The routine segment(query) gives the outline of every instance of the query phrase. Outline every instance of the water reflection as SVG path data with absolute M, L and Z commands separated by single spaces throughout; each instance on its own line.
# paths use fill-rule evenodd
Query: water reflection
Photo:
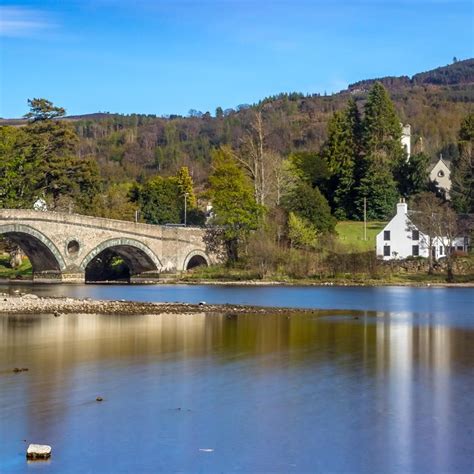
M 24 461 L 24 441 L 52 443 L 55 451 L 47 472 L 86 471 L 102 472 L 127 471 L 186 471 L 437 472 L 468 471 L 472 467 L 471 448 L 473 443 L 474 331 L 435 323 L 428 316 L 405 313 L 319 311 L 308 315 L 221 315 L 97 316 L 93 315 L 43 316 L 7 316 L 0 318 L 0 470 L 22 471 L 32 466 Z M 27 367 L 30 371 L 14 374 L 12 367 Z M 94 399 L 98 394 L 105 398 L 99 405 Z M 121 457 L 123 445 L 131 455 Z M 212 452 L 198 450 L 212 447 Z

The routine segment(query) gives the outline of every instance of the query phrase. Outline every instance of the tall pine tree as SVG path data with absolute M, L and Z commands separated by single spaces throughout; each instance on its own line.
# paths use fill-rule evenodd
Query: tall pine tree
M 397 200 L 398 193 L 393 173 L 399 164 L 406 156 L 401 144 L 402 128 L 394 106 L 385 88 L 379 83 L 375 83 L 368 95 L 363 122 L 362 133 L 362 156 L 357 165 L 355 173 L 357 182 L 355 197 L 355 216 L 362 219 L 364 203 L 364 198 L 367 199 L 368 216 L 373 219 L 386 219 L 392 214 Z
M 361 138 L 361 118 L 355 100 L 351 97 L 345 109 L 334 114 L 328 125 L 328 137 L 322 149 L 322 156 L 326 161 L 330 174 L 328 190 L 328 197 L 334 215 L 341 220 L 350 217 L 354 214 L 354 197 L 353 192 L 355 180 L 355 174 L 356 164 L 360 158 Z

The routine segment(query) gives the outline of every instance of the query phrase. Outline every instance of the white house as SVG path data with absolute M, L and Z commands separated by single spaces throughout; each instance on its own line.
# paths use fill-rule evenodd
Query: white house
M 408 257 L 417 256 L 428 258 L 429 254 L 429 237 L 418 230 L 414 224 L 410 221 L 406 202 L 402 199 L 397 205 L 397 213 L 376 237 L 376 256 L 385 260 L 404 259 Z M 435 237 L 433 240 L 432 252 L 435 259 L 444 258 L 449 250 L 447 239 Z M 463 237 L 457 237 L 452 244 L 451 251 L 460 251 L 467 252 L 469 243 L 467 238 Z
M 448 162 L 443 160 L 442 156 L 440 156 L 439 160 L 433 165 L 429 173 L 429 178 L 431 182 L 436 182 L 438 188 L 443 190 L 447 199 L 449 199 L 450 189 L 451 189 L 450 168 Z

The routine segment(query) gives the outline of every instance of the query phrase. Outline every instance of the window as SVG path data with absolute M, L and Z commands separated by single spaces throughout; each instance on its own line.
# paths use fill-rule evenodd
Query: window
M 444 178 L 445 174 L 443 170 L 440 170 L 437 174 L 437 176 L 442 178 L 443 176 Z
M 412 248 L 412 255 L 415 256 L 419 256 L 419 246 L 417 245 L 413 245 Z
M 443 255 L 443 246 L 440 246 L 439 249 L 439 254 L 442 255 Z
M 386 245 L 384 247 L 384 256 L 390 256 L 390 246 Z
M 419 240 L 419 231 L 417 230 L 412 230 L 412 240 L 417 241 Z
M 390 231 L 384 231 L 384 240 L 389 241 L 390 239 Z
M 463 251 L 464 250 L 463 246 L 457 246 L 457 250 L 459 251 Z

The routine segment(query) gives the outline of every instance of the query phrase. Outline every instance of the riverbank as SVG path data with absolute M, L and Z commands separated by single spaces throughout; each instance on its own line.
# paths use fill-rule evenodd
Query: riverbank
M 292 286 L 315 287 L 386 287 L 395 286 L 427 288 L 431 287 L 456 288 L 474 288 L 474 278 L 470 277 L 465 279 L 457 278 L 455 282 L 451 283 L 446 282 L 444 277 L 436 278 L 428 278 L 398 279 L 375 280 L 371 279 L 342 279 L 326 280 L 304 279 L 283 279 L 279 280 L 271 279 L 204 279 L 185 276 L 183 277 L 172 277 L 152 279 L 137 278 L 131 281 L 130 283 L 118 280 L 106 282 L 89 282 L 86 284 L 97 285 L 122 285 L 126 284 L 135 285 L 191 285 L 196 286 L 200 285 L 219 286 Z M 31 278 L 27 279 L 16 279 L 0 278 L 0 284 L 9 285 L 15 285 L 36 284 Z M 56 285 L 59 281 L 53 281 L 49 282 L 43 281 L 39 284 L 47 284 Z M 59 284 L 76 285 L 76 282 L 66 282 L 59 282 Z
M 263 307 L 242 305 L 210 304 L 203 302 L 198 304 L 178 303 L 167 303 L 138 302 L 122 300 L 117 301 L 84 299 L 65 297 L 40 297 L 30 293 L 14 295 L 0 293 L 0 314 L 52 314 L 56 316 L 73 313 L 90 314 L 111 314 L 134 315 L 157 314 L 182 314 L 205 313 L 246 314 L 269 314 L 284 313 L 296 311 L 300 313 L 317 313 L 315 309 L 296 309 L 277 307 Z

